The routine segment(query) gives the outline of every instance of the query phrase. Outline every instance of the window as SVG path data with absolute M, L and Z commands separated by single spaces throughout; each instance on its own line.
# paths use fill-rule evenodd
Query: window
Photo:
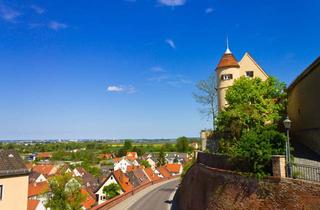
M 254 72 L 252 71 L 246 71 L 246 77 L 249 77 L 253 78 L 254 74 Z
M 233 75 L 231 74 L 223 74 L 221 77 L 221 79 L 222 81 L 229 80 L 233 79 Z
M 0 200 L 2 200 L 3 196 L 3 185 L 0 185 Z

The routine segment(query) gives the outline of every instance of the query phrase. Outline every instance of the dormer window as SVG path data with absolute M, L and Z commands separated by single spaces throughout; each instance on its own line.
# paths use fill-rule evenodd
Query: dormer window
M 222 81 L 231 80 L 233 79 L 233 75 L 231 74 L 223 74 L 222 76 L 221 74 L 221 79 Z
M 254 78 L 252 77 L 254 77 L 254 72 L 252 71 L 246 71 L 246 77 Z

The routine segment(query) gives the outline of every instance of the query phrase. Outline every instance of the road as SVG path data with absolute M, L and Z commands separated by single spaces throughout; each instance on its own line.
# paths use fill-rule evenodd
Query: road
M 180 178 L 163 183 L 154 185 L 139 192 L 133 196 L 126 200 L 122 202 L 118 205 L 112 208 L 111 210 L 164 210 L 177 209 L 175 203 L 172 207 L 172 200 L 177 187 L 180 182 Z

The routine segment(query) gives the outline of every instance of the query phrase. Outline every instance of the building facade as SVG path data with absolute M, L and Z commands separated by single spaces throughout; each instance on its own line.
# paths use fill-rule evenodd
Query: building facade
M 320 155 L 320 113 L 319 109 L 320 105 L 320 57 L 318 57 L 311 65 L 298 76 L 288 88 L 288 115 L 292 122 L 291 135 L 293 141 L 297 141 L 310 149 Z
M 28 202 L 28 178 L 29 170 L 25 166 L 21 158 L 17 152 L 13 150 L 0 150 L 0 209 L 7 210 L 26 210 Z
M 225 98 L 227 89 L 232 86 L 235 80 L 243 76 L 250 77 L 250 78 L 257 77 L 264 81 L 269 77 L 265 72 L 257 63 L 247 51 L 239 63 L 227 45 L 227 49 L 217 65 L 216 70 L 217 85 L 218 93 L 218 107 L 219 111 L 223 110 L 227 105 L 227 102 Z

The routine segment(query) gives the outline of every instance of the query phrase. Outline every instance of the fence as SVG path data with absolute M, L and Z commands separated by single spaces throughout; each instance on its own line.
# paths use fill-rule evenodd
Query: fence
M 320 167 L 313 166 L 309 165 L 294 163 L 293 165 L 292 163 L 293 178 L 306 179 L 304 180 L 315 181 L 320 182 Z

